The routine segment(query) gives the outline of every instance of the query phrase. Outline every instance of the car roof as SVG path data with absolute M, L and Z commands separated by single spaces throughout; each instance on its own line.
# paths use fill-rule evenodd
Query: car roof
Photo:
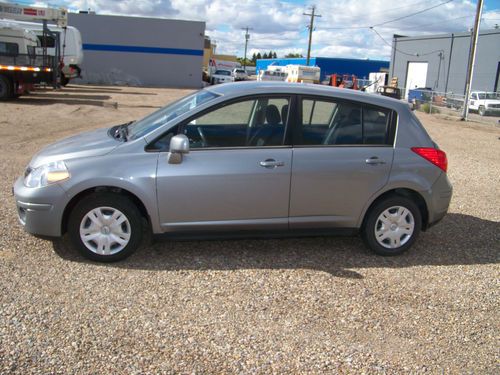
M 320 96 L 324 96 L 347 100 L 358 101 L 378 106 L 388 107 L 397 110 L 409 110 L 408 103 L 392 98 L 351 89 L 339 88 L 325 85 L 301 83 L 292 83 L 280 81 L 246 81 L 244 82 L 226 83 L 222 85 L 208 87 L 207 90 L 223 96 L 232 97 L 261 94 L 294 94 Z

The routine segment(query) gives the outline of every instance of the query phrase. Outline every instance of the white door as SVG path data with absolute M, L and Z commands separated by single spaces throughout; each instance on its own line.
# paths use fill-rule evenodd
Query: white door
M 409 62 L 408 65 L 406 81 L 406 85 L 405 98 L 407 98 L 409 90 L 418 87 L 426 87 L 426 82 L 428 66 L 428 62 Z

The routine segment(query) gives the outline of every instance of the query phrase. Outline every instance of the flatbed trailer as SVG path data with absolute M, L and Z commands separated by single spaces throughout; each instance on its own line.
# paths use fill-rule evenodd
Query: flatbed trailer
M 25 54 L 20 54 L 13 56 L 0 54 L 0 100 L 7 100 L 27 93 L 33 89 L 35 84 L 51 84 L 54 78 L 53 65 L 53 56 L 33 56 Z

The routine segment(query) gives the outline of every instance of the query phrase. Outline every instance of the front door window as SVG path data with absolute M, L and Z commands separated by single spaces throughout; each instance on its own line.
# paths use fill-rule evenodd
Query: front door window
M 184 126 L 182 132 L 188 136 L 191 149 L 213 148 L 258 147 L 280 146 L 284 144 L 284 139 L 289 107 L 289 98 L 278 98 L 261 97 L 245 100 L 226 105 L 215 110 L 197 117 Z

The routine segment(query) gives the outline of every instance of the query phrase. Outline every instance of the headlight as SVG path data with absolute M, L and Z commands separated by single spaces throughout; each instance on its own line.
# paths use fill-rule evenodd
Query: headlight
M 64 162 L 62 161 L 57 161 L 46 164 L 33 169 L 27 173 L 24 179 L 24 184 L 26 187 L 35 188 L 46 186 L 50 184 L 65 180 L 70 178 L 70 175 Z

